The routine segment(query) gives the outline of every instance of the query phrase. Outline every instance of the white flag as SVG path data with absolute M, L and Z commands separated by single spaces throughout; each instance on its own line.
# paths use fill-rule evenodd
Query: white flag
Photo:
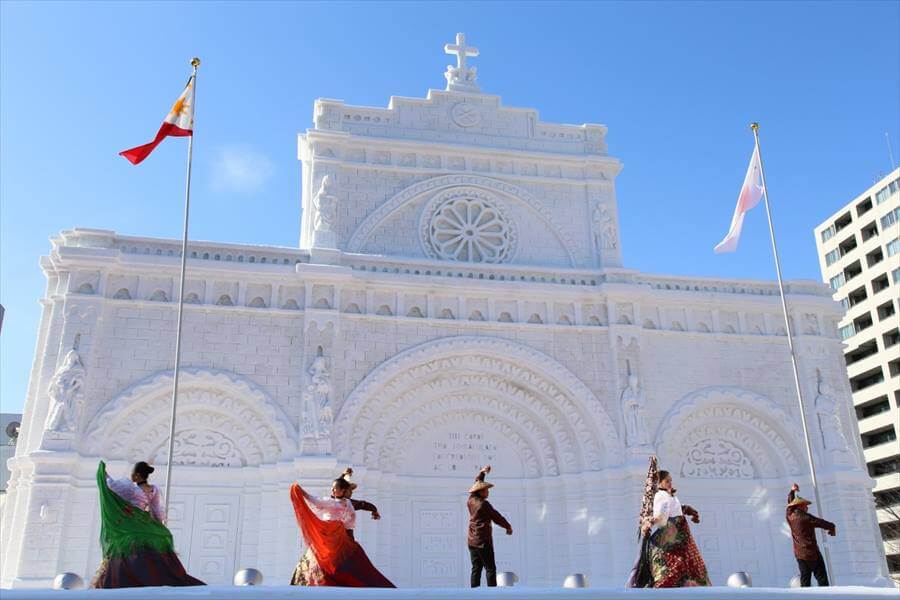
M 729 231 L 725 237 L 714 249 L 717 254 L 736 251 L 741 232 L 745 214 L 751 209 L 758 204 L 764 192 L 761 175 L 761 168 L 758 149 L 755 146 L 735 209 Z

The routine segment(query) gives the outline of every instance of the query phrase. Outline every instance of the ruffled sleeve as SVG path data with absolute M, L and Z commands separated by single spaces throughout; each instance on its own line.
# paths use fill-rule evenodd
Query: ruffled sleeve
M 166 516 L 163 509 L 161 499 L 161 494 L 158 487 L 152 484 L 149 502 L 149 512 L 154 519 L 165 524 L 166 520 Z

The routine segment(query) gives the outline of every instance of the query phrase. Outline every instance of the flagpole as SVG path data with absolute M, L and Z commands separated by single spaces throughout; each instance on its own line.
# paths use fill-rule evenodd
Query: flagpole
M 184 214 L 179 293 L 179 301 L 177 319 L 174 375 L 168 448 L 165 481 L 165 494 L 164 514 L 167 519 L 171 493 L 172 462 L 174 450 L 178 388 L 180 371 L 180 363 L 185 284 L 186 266 L 188 250 L 188 234 L 192 161 L 193 129 L 193 117 L 195 106 L 191 106 L 192 119 L 191 126 L 191 133 L 188 140 Z M 196 102 L 196 84 L 198 68 L 200 64 L 200 59 L 195 57 L 190 61 L 193 68 L 193 101 Z
M 779 257 L 777 249 L 774 227 L 769 204 L 758 133 L 759 124 L 754 122 L 750 125 L 754 136 L 756 152 L 759 159 L 761 181 L 763 188 L 763 196 L 770 234 L 779 291 L 787 335 L 796 392 L 800 413 L 808 462 L 816 505 L 819 507 L 819 516 L 824 518 L 822 513 L 823 507 L 820 498 L 808 426 L 804 408 L 798 365 L 793 342 L 793 336 L 785 297 Z M 834 573 L 832 567 L 828 545 L 823 538 L 824 556 L 830 585 L 835 585 Z

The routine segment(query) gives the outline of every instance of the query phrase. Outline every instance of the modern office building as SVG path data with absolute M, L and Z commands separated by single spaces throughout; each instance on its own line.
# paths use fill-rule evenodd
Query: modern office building
M 896 169 L 838 210 L 816 228 L 815 234 L 823 280 L 831 285 L 835 298 L 845 308 L 845 315 L 839 324 L 840 335 L 845 344 L 845 358 L 868 472 L 877 481 L 874 490 L 889 569 L 896 580 L 900 575 L 900 442 L 897 437 L 900 420 L 900 317 L 897 310 L 900 299 L 900 169 Z

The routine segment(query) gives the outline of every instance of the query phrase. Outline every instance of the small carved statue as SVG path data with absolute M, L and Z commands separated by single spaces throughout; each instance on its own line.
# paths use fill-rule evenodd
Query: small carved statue
M 320 350 L 307 372 L 309 376 L 309 381 L 303 394 L 303 420 L 301 433 L 305 437 L 325 437 L 330 435 L 333 418 L 333 414 L 330 402 L 330 396 L 332 389 L 330 381 L 330 374 L 327 368 L 326 361 Z
M 615 224 L 607 206 L 599 202 L 593 213 L 592 218 L 594 229 L 595 244 L 598 249 L 616 249 L 616 229 Z
M 815 409 L 823 443 L 825 450 L 842 453 L 849 452 L 848 443 L 844 434 L 840 418 L 837 414 L 837 405 L 833 389 L 817 369 L 818 384 L 817 389 L 818 393 L 815 400 Z
M 626 446 L 631 447 L 649 446 L 649 437 L 646 422 L 646 399 L 638 377 L 630 371 L 630 364 L 628 370 L 628 384 L 622 393 L 621 400 L 626 432 Z
M 320 188 L 314 198 L 314 205 L 316 210 L 314 224 L 315 231 L 319 231 L 328 232 L 333 231 L 337 215 L 337 198 L 334 192 L 334 184 L 331 175 L 325 175 L 322 181 Z
M 85 374 L 85 370 L 79 355 L 74 348 L 66 354 L 62 364 L 51 379 L 48 392 L 51 401 L 51 405 L 45 427 L 48 432 L 76 432 L 84 403 L 83 389 Z

